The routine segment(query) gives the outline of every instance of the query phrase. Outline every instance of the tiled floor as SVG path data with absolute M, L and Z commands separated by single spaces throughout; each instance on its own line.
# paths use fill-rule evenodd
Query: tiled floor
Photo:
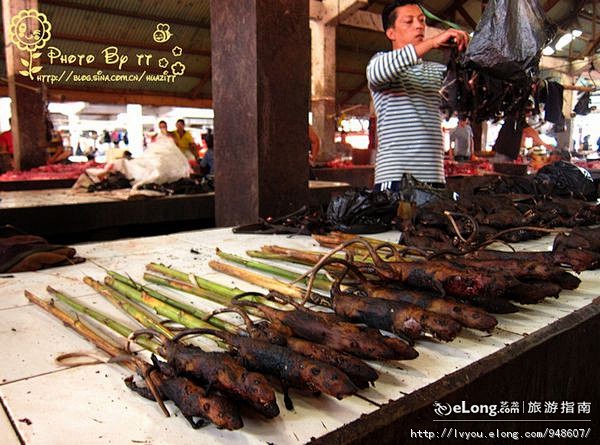
M 316 398 L 293 394 L 296 410 L 289 412 L 283 409 L 280 417 L 268 422 L 244 411 L 245 429 L 234 433 L 225 432 L 209 426 L 197 431 L 190 428 L 172 405 L 168 405 L 174 416 L 165 419 L 156 405 L 132 394 L 121 381 L 128 373 L 115 365 L 98 365 L 67 369 L 57 365 L 54 360 L 60 353 L 94 349 L 89 344 L 24 298 L 22 290 L 27 289 L 44 298 L 49 298 L 44 287 L 51 285 L 134 326 L 128 319 L 81 281 L 86 274 L 101 281 L 106 269 L 115 270 L 141 280 L 146 263 L 159 262 L 227 284 L 250 290 L 255 287 L 210 270 L 206 262 L 216 258 L 214 250 L 217 246 L 225 251 L 236 254 L 268 244 L 277 244 L 296 248 L 317 250 L 317 244 L 305 236 L 284 236 L 234 235 L 226 228 L 153 237 L 74 246 L 89 261 L 75 266 L 14 275 L 10 278 L 0 278 L 0 340 L 5 358 L 0 364 L 0 397 L 25 444 L 103 443 L 140 443 L 183 444 L 194 443 L 299 444 L 324 434 L 377 409 L 376 405 L 357 397 L 339 401 L 326 396 Z M 582 276 L 584 281 L 578 290 L 561 292 L 561 298 L 526 307 L 519 313 L 499 317 L 499 328 L 490 335 L 466 328 L 453 343 L 418 342 L 419 357 L 414 361 L 374 365 L 382 375 L 376 386 L 360 393 L 377 404 L 398 399 L 519 340 L 529 334 L 590 303 L 600 292 L 600 272 L 585 272 Z M 3 444 L 18 443 L 12 425 L 0 410 L 0 436 Z M 188 295 L 166 291 L 202 308 L 211 309 L 215 306 Z M 549 243 L 548 239 L 528 244 L 531 249 L 546 249 Z M 397 233 L 383 234 L 384 239 L 396 241 Z M 278 395 L 279 405 L 283 407 L 282 396 Z

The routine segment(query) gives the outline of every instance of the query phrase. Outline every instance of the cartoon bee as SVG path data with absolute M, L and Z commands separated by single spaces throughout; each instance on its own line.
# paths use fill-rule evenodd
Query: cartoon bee
M 168 41 L 171 37 L 173 35 L 170 31 L 170 25 L 165 23 L 159 23 L 156 29 L 153 34 L 153 38 L 155 42 L 159 43 L 163 43 Z

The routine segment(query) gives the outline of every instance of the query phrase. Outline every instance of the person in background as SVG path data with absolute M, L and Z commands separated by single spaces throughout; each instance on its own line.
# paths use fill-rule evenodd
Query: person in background
M 185 129 L 185 123 L 183 119 L 179 119 L 176 123 L 176 130 L 172 134 L 173 137 L 176 144 L 182 152 L 189 160 L 193 160 L 197 159 L 197 152 L 196 145 L 190 132 Z
M 378 53 L 370 61 L 367 67 L 367 82 L 374 102 L 377 119 L 378 148 L 375 172 L 375 190 L 398 190 L 403 174 L 409 173 L 419 180 L 441 188 L 445 183 L 443 160 L 443 141 L 439 109 L 440 101 L 439 94 L 446 68 L 443 64 L 422 61 L 422 57 L 434 49 L 455 44 L 459 51 L 464 51 L 468 42 L 468 34 L 461 30 L 449 29 L 429 39 L 425 39 L 426 19 L 418 1 L 395 0 L 386 5 L 382 13 L 383 28 L 392 45 L 392 51 Z
M 451 142 L 454 142 L 454 160 L 461 162 L 467 161 L 472 157 L 474 144 L 473 132 L 469 122 L 469 119 L 465 117 L 459 117 L 458 126 L 451 132 L 450 137 Z
M 114 129 L 111 134 L 111 139 L 114 146 L 114 148 L 118 148 L 121 141 L 121 134 L 118 129 Z
M 319 155 L 321 142 L 319 137 L 315 131 L 313 126 L 309 124 L 308 127 L 309 145 L 310 143 L 309 150 L 309 163 L 311 167 L 315 167 L 317 163 L 317 159 Z
M 211 128 L 207 128 L 207 131 L 205 135 L 203 135 L 203 139 L 207 147 L 205 148 L 213 150 L 214 138 L 213 132 Z
M 0 174 L 4 173 L 14 168 L 13 155 L 14 151 L 12 133 L 12 129 L 7 130 L 7 131 L 0 133 Z M 11 124 L 11 120 L 9 117 L 9 124 Z
M 7 130 L 7 131 L 0 133 L 0 153 L 7 153 L 11 155 L 14 153 L 13 140 L 12 133 L 12 129 Z M 9 118 L 9 124 L 12 128 L 12 120 L 13 119 Z
M 159 130 L 159 134 L 161 134 L 165 136 L 172 137 L 173 139 L 173 132 L 168 131 L 168 127 L 166 121 L 162 120 L 158 123 Z
M 582 150 L 586 152 L 589 151 L 590 147 L 590 141 L 589 143 L 590 135 L 585 135 L 582 142 Z
M 200 163 L 200 166 L 203 174 L 208 175 L 214 175 L 214 141 L 212 131 L 209 127 L 206 134 L 204 138 L 207 148 L 207 149 Z
M 349 143 L 348 143 L 346 139 L 347 135 L 346 131 L 342 131 L 340 134 L 340 142 L 335 144 L 336 150 L 336 156 L 340 158 L 351 158 L 353 153 L 353 146 Z
M 527 124 L 523 129 L 521 141 L 521 147 L 527 147 L 525 142 L 527 138 L 531 138 L 533 147 L 544 147 L 548 150 L 553 150 L 554 148 L 552 145 L 545 142 L 541 139 L 540 135 L 537 130 Z

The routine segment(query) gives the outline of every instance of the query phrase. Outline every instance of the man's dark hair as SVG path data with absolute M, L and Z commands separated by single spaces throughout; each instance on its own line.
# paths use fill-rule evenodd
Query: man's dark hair
M 179 119 L 175 122 L 178 123 L 183 123 L 181 124 L 185 125 L 185 121 L 183 119 Z
M 421 6 L 421 2 L 417 0 L 394 0 L 385 6 L 382 12 L 382 22 L 384 31 L 393 26 L 395 22 L 397 17 L 396 8 L 399 7 L 409 5 L 414 5 Z

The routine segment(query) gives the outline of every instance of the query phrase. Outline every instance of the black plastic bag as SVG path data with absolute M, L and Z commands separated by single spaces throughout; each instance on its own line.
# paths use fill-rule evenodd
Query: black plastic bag
M 574 197 L 590 201 L 596 200 L 598 196 L 595 184 L 589 172 L 568 162 L 562 161 L 557 161 L 540 169 L 534 178 L 540 189 L 544 190 L 546 194 L 567 197 Z
M 519 80 L 537 73 L 542 49 L 550 42 L 556 31 L 556 26 L 548 21 L 538 0 L 490 0 L 488 3 L 465 54 L 465 62 L 470 62 L 476 66 L 489 72 L 495 77 L 506 80 Z
M 586 92 L 579 97 L 577 102 L 573 110 L 574 113 L 578 115 L 588 115 L 591 111 L 591 96 L 590 92 Z
M 348 191 L 341 195 L 333 198 L 330 202 L 326 214 L 328 223 L 334 228 L 332 229 L 350 233 L 375 233 L 390 230 L 392 226 L 392 221 L 396 215 L 399 198 L 397 194 L 386 191 L 377 192 L 367 189 L 356 190 Z

